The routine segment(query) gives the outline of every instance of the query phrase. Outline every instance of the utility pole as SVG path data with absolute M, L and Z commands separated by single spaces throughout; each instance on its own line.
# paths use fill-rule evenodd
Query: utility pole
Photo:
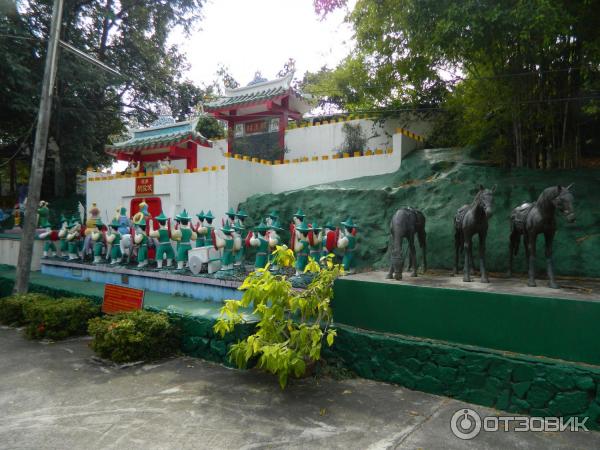
M 26 293 L 28 289 L 35 234 L 37 226 L 37 210 L 40 199 L 41 184 L 43 177 L 52 102 L 52 93 L 56 75 L 58 47 L 62 17 L 63 0 L 54 0 L 49 39 L 48 44 L 37 125 L 31 166 L 27 201 L 23 224 L 23 229 L 19 252 L 14 290 L 15 293 Z

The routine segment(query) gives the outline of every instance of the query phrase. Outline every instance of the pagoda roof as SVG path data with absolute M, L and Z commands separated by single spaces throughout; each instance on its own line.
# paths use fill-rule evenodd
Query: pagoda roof
M 244 107 L 290 95 L 296 100 L 293 106 L 301 113 L 307 112 L 311 108 L 303 97 L 291 87 L 291 83 L 294 73 L 292 72 L 281 78 L 266 81 L 254 82 L 247 86 L 233 89 L 225 89 L 225 95 L 204 105 L 204 109 L 209 112 L 232 109 L 236 107 Z
M 212 143 L 207 139 L 195 130 L 198 120 L 198 118 L 180 122 L 166 120 L 162 116 L 151 126 L 147 128 L 141 128 L 128 130 L 132 135 L 130 139 L 110 145 L 105 146 L 105 151 L 110 154 L 125 153 L 132 153 L 135 151 L 149 149 L 164 148 L 192 141 L 204 146 L 211 147 Z

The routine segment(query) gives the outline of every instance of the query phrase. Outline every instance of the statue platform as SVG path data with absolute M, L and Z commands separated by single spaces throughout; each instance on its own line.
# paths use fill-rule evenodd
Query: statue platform
M 241 285 L 241 281 L 230 279 L 220 279 L 215 276 L 192 275 L 188 270 L 181 273 L 176 270 L 159 270 L 150 268 L 138 269 L 134 267 L 114 266 L 104 264 L 96 265 L 88 263 L 64 261 L 57 258 L 41 259 L 41 273 L 59 278 L 125 286 L 149 291 L 177 296 L 220 302 L 226 299 L 240 299 L 242 293 L 236 289 Z
M 559 289 L 547 288 L 545 280 L 538 279 L 538 287 L 527 287 L 527 278 L 503 278 L 491 276 L 489 285 L 478 282 L 464 283 L 461 275 L 456 277 L 448 276 L 448 272 L 415 277 L 405 272 L 402 281 L 385 279 L 387 272 L 370 272 L 347 276 L 337 280 L 334 287 L 333 314 L 335 322 L 363 329 L 487 348 L 514 353 L 558 359 L 574 362 L 600 365 L 600 354 L 598 350 L 600 314 L 600 280 L 581 280 L 558 278 Z
M 595 301 L 600 301 L 600 280 L 588 279 L 556 278 L 561 289 L 553 289 L 547 286 L 547 280 L 537 278 L 537 287 L 528 287 L 527 282 L 527 277 L 525 273 L 520 277 L 490 277 L 490 283 L 481 283 L 478 276 L 472 275 L 472 282 L 463 282 L 461 272 L 458 276 L 447 275 L 447 272 L 431 271 L 426 274 L 421 274 L 417 277 L 412 277 L 409 272 L 404 272 L 402 280 L 386 279 L 387 271 L 373 271 L 349 275 L 345 279 L 381 283 L 398 284 L 434 288 L 440 288 L 503 294 L 509 294 L 540 297 Z

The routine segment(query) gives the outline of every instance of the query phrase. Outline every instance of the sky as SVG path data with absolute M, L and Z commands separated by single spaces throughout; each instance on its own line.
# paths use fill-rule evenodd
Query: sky
M 265 78 L 272 80 L 290 57 L 296 60 L 296 78 L 301 78 L 306 71 L 316 71 L 325 65 L 333 67 L 350 52 L 352 45 L 352 29 L 343 22 L 345 10 L 337 10 L 321 22 L 314 11 L 312 0 L 209 0 L 202 9 L 203 19 L 188 38 L 180 34 L 171 36 L 171 40 L 186 54 L 191 67 L 187 77 L 198 85 L 209 84 L 217 78 L 216 71 L 221 64 L 227 67 L 231 75 L 243 86 L 252 80 L 256 71 L 260 71 Z M 356 1 L 350 0 L 349 5 L 353 5 Z

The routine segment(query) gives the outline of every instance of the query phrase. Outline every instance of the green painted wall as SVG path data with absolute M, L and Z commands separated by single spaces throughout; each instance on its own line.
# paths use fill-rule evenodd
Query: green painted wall
M 538 358 L 528 358 L 517 355 L 508 355 L 479 348 L 469 348 L 413 339 L 401 336 L 393 336 L 367 332 L 344 326 L 338 326 L 336 341 L 331 350 L 326 350 L 325 355 L 340 358 L 346 366 L 362 377 L 396 383 L 413 389 L 451 397 L 509 412 L 529 414 L 535 416 L 572 416 L 589 417 L 586 427 L 600 429 L 600 369 L 596 367 L 563 364 Z
M 401 284 L 367 282 L 343 278 L 336 281 L 334 287 L 333 313 L 336 322 L 364 329 L 434 339 L 532 355 L 539 355 L 571 361 L 600 364 L 600 301 L 579 301 L 556 298 L 547 298 L 436 288 L 420 287 Z
M 569 225 L 562 217 L 558 219 L 558 231 L 555 241 L 555 262 L 557 275 L 600 277 L 600 209 L 597 204 L 600 190 L 600 173 L 599 169 L 555 170 L 503 169 L 472 158 L 466 149 L 431 149 L 414 152 L 402 162 L 402 166 L 396 173 L 360 178 L 277 194 L 254 195 L 241 205 L 250 214 L 249 225 L 256 223 L 272 209 L 278 209 L 284 224 L 292 220 L 292 215 L 299 207 L 303 209 L 309 221 L 316 219 L 321 223 L 329 217 L 338 222 L 350 216 L 361 226 L 357 254 L 361 267 L 381 267 L 389 265 L 388 245 L 390 220 L 396 210 L 404 205 L 422 209 L 427 218 L 428 256 L 430 268 L 451 270 L 454 261 L 453 238 L 453 217 L 460 206 L 471 202 L 480 183 L 488 187 L 497 185 L 494 207 L 487 243 L 487 269 L 493 272 L 505 272 L 508 266 L 509 218 L 511 209 L 527 201 L 534 201 L 545 187 L 558 184 L 568 185 L 574 181 L 575 208 L 577 215 L 577 222 Z M 545 261 L 543 255 L 543 237 L 539 236 L 537 269 L 540 275 L 545 275 Z M 516 260 L 515 271 L 526 273 L 524 250 L 522 245 Z

